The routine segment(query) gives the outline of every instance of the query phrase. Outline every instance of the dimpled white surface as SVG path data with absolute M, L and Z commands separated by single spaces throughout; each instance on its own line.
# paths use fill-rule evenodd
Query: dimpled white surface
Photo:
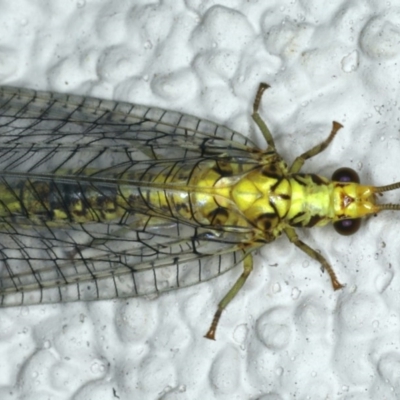
M 285 400 L 294 399 L 389 400 L 400 399 L 400 251 L 399 242 L 400 214 L 388 211 L 364 223 L 356 236 L 340 237 L 330 227 L 299 231 L 300 238 L 327 257 L 345 288 L 334 293 L 327 274 L 321 272 L 319 265 L 282 238 L 267 246 L 254 256 L 255 268 L 245 286 L 222 315 L 215 342 L 203 338 L 218 303 L 240 273 L 240 266 L 216 280 L 153 298 L 0 309 L 0 399 L 48 400 L 159 399 L 240 399 Z M 329 175 L 341 165 L 357 169 L 363 182 L 381 185 L 400 180 L 399 162 L 400 148 L 399 70 L 400 52 L 400 2 L 344 0 L 208 1 L 194 0 L 140 1 L 80 0 L 62 1 L 0 0 L 0 84 L 4 84 L 128 101 L 176 110 L 212 120 L 238 130 L 264 146 L 263 140 L 250 117 L 255 93 L 260 80 L 272 85 L 263 97 L 261 113 L 272 130 L 280 153 L 289 161 L 326 137 L 334 119 L 345 125 L 331 146 L 322 154 L 306 163 L 302 171 Z M 396 201 L 400 196 L 390 193 L 384 197 Z

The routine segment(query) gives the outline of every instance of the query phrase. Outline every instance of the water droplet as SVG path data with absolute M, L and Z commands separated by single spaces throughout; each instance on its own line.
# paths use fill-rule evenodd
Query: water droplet
M 293 288 L 291 294 L 291 296 L 293 300 L 297 300 L 299 297 L 301 293 L 301 291 L 297 288 Z
M 144 48 L 148 50 L 153 48 L 152 42 L 149 40 L 147 40 L 144 44 Z
M 275 283 L 272 288 L 274 294 L 275 293 L 279 293 L 281 291 L 281 287 L 279 283 Z

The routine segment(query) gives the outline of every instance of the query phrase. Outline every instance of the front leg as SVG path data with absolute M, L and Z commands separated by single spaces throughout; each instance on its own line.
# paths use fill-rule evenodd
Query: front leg
M 295 231 L 292 227 L 285 227 L 284 231 L 289 240 L 295 245 L 309 256 L 314 259 L 318 261 L 321 265 L 323 270 L 327 271 L 330 277 L 334 291 L 345 287 L 339 282 L 333 269 L 323 256 L 306 244 L 299 239 Z
M 294 161 L 292 165 L 288 171 L 293 174 L 298 173 L 301 169 L 304 163 L 307 159 L 311 158 L 325 150 L 333 140 L 338 130 L 343 127 L 339 122 L 333 121 L 332 129 L 329 135 L 325 140 L 304 153 L 297 157 Z

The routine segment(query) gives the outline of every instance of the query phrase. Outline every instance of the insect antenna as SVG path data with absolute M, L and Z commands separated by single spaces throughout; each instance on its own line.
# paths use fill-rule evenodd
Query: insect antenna
M 383 186 L 374 187 L 374 192 L 379 194 L 390 191 L 400 188 L 400 182 L 397 182 L 392 184 Z M 400 212 L 400 204 L 386 203 L 388 204 L 376 204 L 376 205 L 379 210 L 379 211 L 384 210 L 399 210 Z

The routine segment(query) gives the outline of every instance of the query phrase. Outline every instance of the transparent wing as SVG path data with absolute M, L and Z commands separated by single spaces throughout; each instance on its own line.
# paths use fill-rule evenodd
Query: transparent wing
M 90 147 L 94 152 L 97 147 L 106 147 L 110 150 L 135 149 L 138 153 L 142 152 L 153 159 L 181 159 L 193 156 L 219 155 L 228 153 L 233 157 L 243 157 L 252 160 L 251 152 L 256 152 L 256 146 L 247 138 L 241 134 L 218 124 L 181 113 L 127 103 L 101 100 L 94 98 L 8 87 L 0 87 L 0 145 L 30 146 L 34 148 L 51 145 L 55 153 L 71 149 Z
M 117 229 L 112 234 L 113 225 L 90 225 L 84 226 L 71 226 L 67 229 L 58 229 L 47 227 L 32 227 L 25 229 L 10 225 L 3 225 L 1 232 L 0 258 L 2 262 L 0 293 L 0 305 L 5 306 L 87 300 L 95 300 L 147 295 L 189 286 L 218 276 L 235 266 L 244 256 L 236 244 L 209 240 L 205 235 L 202 239 L 190 228 L 183 226 L 179 236 L 172 235 L 177 228 L 163 229 L 163 233 L 155 233 L 150 230 L 124 232 L 123 236 Z
M 0 305 L 5 306 L 80 300 L 91 300 L 145 295 L 187 286 L 218 276 L 242 260 L 243 252 L 240 244 L 249 236 L 249 229 L 234 227 L 218 230 L 181 220 L 171 212 L 167 217 L 149 208 L 146 201 L 138 202 L 136 208 L 115 220 L 106 222 L 73 222 L 55 223 L 46 216 L 49 205 L 40 199 L 42 195 L 56 201 L 67 201 L 68 189 L 78 181 L 82 191 L 94 190 L 100 196 L 118 189 L 118 178 L 129 172 L 133 178 L 129 183 L 134 186 L 138 196 L 151 189 L 151 180 L 146 180 L 151 169 L 153 178 L 158 171 L 168 177 L 180 165 L 181 169 L 194 168 L 200 161 L 228 155 L 242 165 L 256 164 L 259 151 L 242 135 L 219 125 L 179 113 L 128 104 L 74 96 L 4 87 L 0 89 L 0 260 Z M 43 215 L 32 219 L 24 197 L 24 190 L 19 182 L 28 182 L 36 198 L 35 210 L 43 208 Z

